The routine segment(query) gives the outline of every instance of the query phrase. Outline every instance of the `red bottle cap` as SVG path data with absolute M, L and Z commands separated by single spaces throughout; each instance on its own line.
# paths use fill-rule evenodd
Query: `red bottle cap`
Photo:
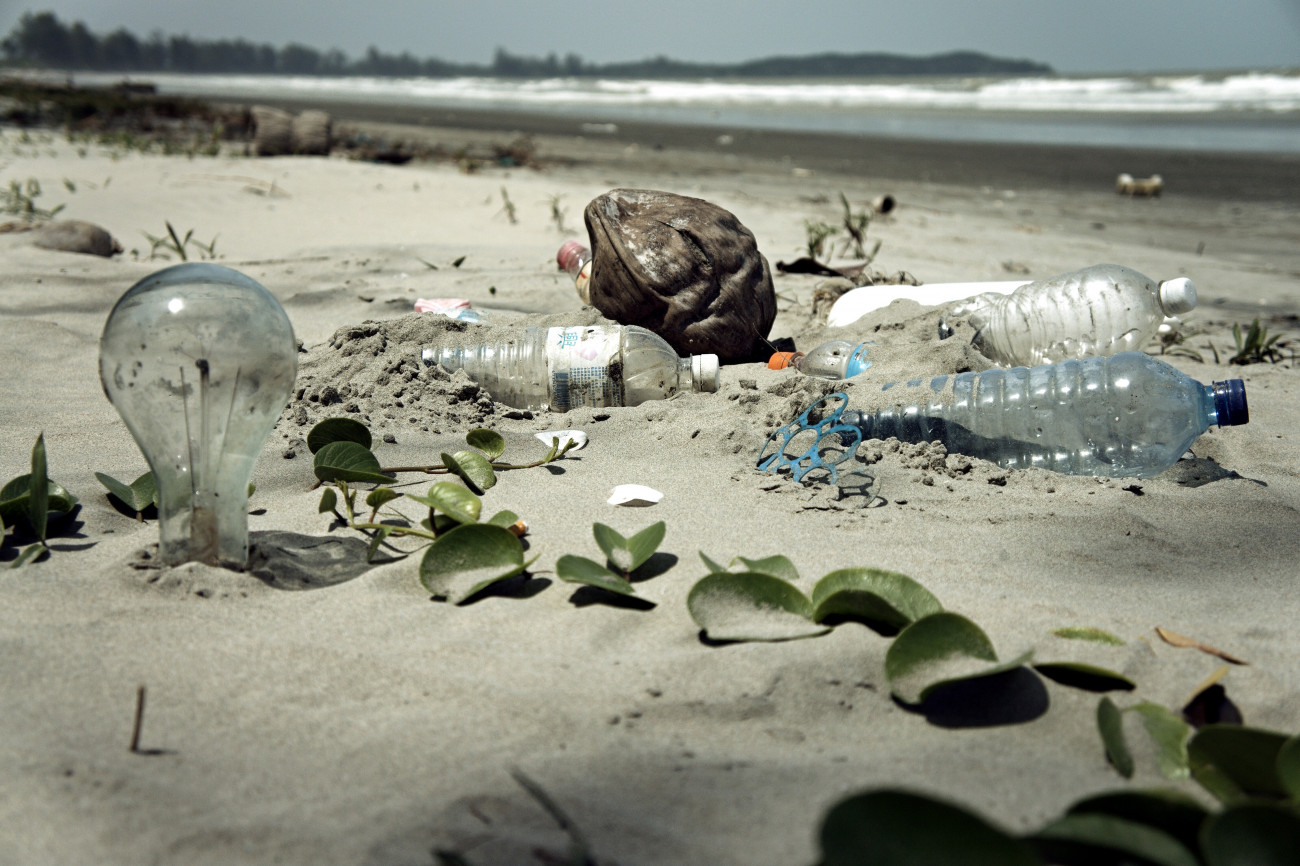
M 557 262 L 560 268 L 572 274 L 576 275 L 581 266 L 580 262 L 584 259 L 590 259 L 590 250 L 578 240 L 572 240 L 562 244 L 557 253 Z

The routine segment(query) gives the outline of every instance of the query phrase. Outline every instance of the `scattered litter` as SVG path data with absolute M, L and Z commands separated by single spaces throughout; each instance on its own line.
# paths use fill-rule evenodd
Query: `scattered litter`
M 613 505 L 633 507 L 647 507 L 658 503 L 663 497 L 662 493 L 648 486 L 633 484 L 626 484 L 615 487 L 606 503 Z
M 535 437 L 546 446 L 550 447 L 554 439 L 558 439 L 558 450 L 565 450 L 570 442 L 574 443 L 570 450 L 579 450 L 585 447 L 588 441 L 588 436 L 583 431 L 575 430 L 556 430 L 536 433 Z
M 795 481 L 802 482 L 814 470 L 822 470 L 828 475 L 830 483 L 838 485 L 840 481 L 839 464 L 855 456 L 863 435 L 856 425 L 840 423 L 842 414 L 848 403 L 848 397 L 840 392 L 833 392 L 815 401 L 793 421 L 770 434 L 760 452 L 756 468 L 767 472 L 788 470 Z M 807 447 L 797 453 L 792 453 L 790 447 L 792 441 L 807 431 L 812 431 L 816 436 Z M 819 409 L 823 404 L 836 404 L 833 409 Z M 810 420 L 816 409 L 819 421 Z M 808 440 L 806 436 L 800 438 L 800 444 Z M 769 454 L 768 449 L 774 446 L 775 450 Z
M 896 300 L 903 299 L 911 300 L 925 306 L 934 306 L 964 300 L 973 296 L 988 293 L 1008 294 L 1029 282 L 1028 280 L 1012 281 L 972 282 L 925 284 L 917 286 L 905 285 L 875 285 L 856 288 L 840 296 L 828 313 L 827 324 L 831 326 L 847 326 L 873 311 L 887 306 Z
M 457 311 L 470 309 L 471 303 L 468 299 L 452 298 L 421 299 L 416 300 L 414 304 L 414 311 L 422 313 L 429 312 L 443 314 L 453 313 Z
M 1160 174 L 1155 174 L 1147 178 L 1136 179 L 1128 173 L 1122 173 L 1117 176 L 1116 183 L 1116 193 L 1132 196 L 1160 196 L 1163 190 L 1163 180 Z

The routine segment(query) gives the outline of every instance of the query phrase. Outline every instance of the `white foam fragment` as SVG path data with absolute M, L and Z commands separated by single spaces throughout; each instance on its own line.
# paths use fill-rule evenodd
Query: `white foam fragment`
M 626 484 L 615 487 L 607 503 L 613 505 L 619 505 L 633 507 L 645 507 L 653 505 L 662 500 L 664 494 L 648 486 L 633 484 Z

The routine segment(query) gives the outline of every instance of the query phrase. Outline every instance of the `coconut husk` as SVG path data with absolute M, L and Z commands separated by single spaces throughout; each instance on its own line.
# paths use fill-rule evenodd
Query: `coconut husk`
M 650 190 L 616 189 L 591 201 L 584 214 L 592 250 L 590 302 L 607 317 L 619 322 L 648 328 L 666 339 L 680 355 L 716 354 L 723 361 L 745 361 L 764 354 L 760 349 L 776 316 L 776 300 L 768 262 L 758 251 L 754 235 L 729 211 L 698 198 Z

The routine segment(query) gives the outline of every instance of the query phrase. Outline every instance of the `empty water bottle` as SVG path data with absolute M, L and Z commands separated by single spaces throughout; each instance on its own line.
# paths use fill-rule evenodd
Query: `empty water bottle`
M 872 362 L 868 358 L 868 343 L 854 344 L 844 340 L 834 340 L 825 343 L 807 353 L 797 352 L 777 352 L 772 355 L 768 363 L 770 369 L 778 370 L 792 367 L 805 375 L 830 379 L 845 379 L 855 376 L 870 367 Z
M 1109 357 L 1096 357 L 1028 368 L 999 369 L 884 385 L 898 396 L 893 404 L 872 412 L 845 411 L 842 421 L 858 427 L 864 440 L 894 437 L 907 442 L 932 441 L 942 442 L 949 452 L 983 458 L 1008 468 L 1040 468 L 1069 474 L 1148 478 L 1169 468 L 1210 425 L 1227 426 L 1245 424 L 1249 419 L 1244 383 L 1239 378 L 1206 385 L 1142 352 L 1128 352 Z
M 1034 365 L 1140 349 L 1155 334 L 1165 319 L 1189 311 L 1196 306 L 1196 290 L 1190 279 L 1178 278 L 1158 283 L 1132 269 L 1115 264 L 1102 264 L 1026 284 L 1007 295 L 982 294 L 953 306 L 950 315 L 965 315 L 977 332 L 972 344 L 985 356 L 1003 366 Z
M 564 270 L 574 279 L 576 288 L 580 297 L 584 303 L 590 303 L 590 295 L 589 288 L 592 266 L 592 254 L 590 249 L 578 241 L 568 241 L 560 247 L 557 253 L 557 262 L 560 268 Z
M 425 349 L 421 357 L 427 366 L 439 365 L 448 370 L 463 370 L 497 401 L 520 409 L 566 411 L 576 407 L 634 406 L 650 400 L 664 399 L 680 391 L 717 391 L 719 375 L 718 356 L 710 354 L 679 358 L 666 340 L 641 326 L 527 327 L 517 338 L 473 346 L 451 346 L 439 350 Z

